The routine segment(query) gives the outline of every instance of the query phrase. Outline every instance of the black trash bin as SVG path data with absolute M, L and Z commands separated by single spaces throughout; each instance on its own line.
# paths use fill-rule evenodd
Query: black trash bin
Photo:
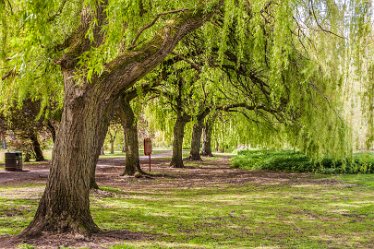
M 10 171 L 22 171 L 22 153 L 20 152 L 6 152 L 5 155 L 5 170 Z

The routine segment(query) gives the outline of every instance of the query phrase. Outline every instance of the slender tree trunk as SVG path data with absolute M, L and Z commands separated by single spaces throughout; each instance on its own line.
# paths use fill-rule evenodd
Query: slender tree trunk
M 124 142 L 122 146 L 122 152 L 125 153 L 126 151 L 126 143 Z M 126 134 L 124 132 L 124 138 Z
M 179 115 L 174 126 L 174 135 L 173 148 L 173 152 L 172 159 L 170 165 L 171 166 L 175 168 L 182 168 L 184 167 L 183 158 L 183 147 L 184 131 L 187 121 L 182 119 Z
M 32 142 L 33 150 L 35 154 L 35 160 L 38 161 L 45 161 L 45 159 L 42 151 L 41 148 L 38 138 L 37 133 L 33 131 L 31 131 L 29 137 Z
M 202 151 L 202 155 L 205 156 L 213 157 L 212 148 L 212 137 L 213 127 L 216 116 L 216 115 L 211 116 L 213 117 L 208 118 L 203 129 L 203 140 Z
M 110 140 L 110 154 L 114 154 L 114 142 L 115 142 L 114 138 Z
M 56 129 L 53 124 L 49 119 L 47 123 L 47 128 L 50 132 L 52 137 L 53 143 L 55 142 L 56 138 Z
M 101 145 L 99 139 L 103 131 L 107 129 L 108 123 L 102 121 L 105 114 L 109 112 L 113 104 L 108 96 L 104 95 L 104 91 L 94 84 L 80 86 L 74 82 L 73 74 L 69 71 L 63 71 L 65 84 L 65 96 L 63 112 L 61 122 L 53 151 L 53 157 L 48 182 L 33 221 L 30 224 L 23 232 L 20 236 L 35 236 L 44 231 L 59 232 L 57 233 L 69 232 L 87 235 L 100 231 L 94 222 L 90 213 L 89 203 L 90 177 L 98 158 L 98 149 Z M 105 101 L 105 105 L 101 103 Z
M 30 162 L 31 156 L 31 155 L 28 151 L 26 152 L 25 153 L 24 162 Z
M 210 125 L 206 124 L 203 130 L 203 140 L 202 151 L 202 155 L 205 156 L 213 157 L 213 155 L 211 146 L 212 140 L 211 142 L 212 128 L 211 129 Z
M 200 151 L 201 139 L 203 127 L 203 118 L 197 120 L 193 127 L 191 143 L 190 155 L 189 159 L 192 160 L 201 160 Z
M 1 148 L 3 149 L 7 149 L 7 145 L 6 141 L 5 132 L 3 133 L 0 132 L 0 136 Z
M 141 170 L 139 158 L 139 145 L 138 138 L 137 121 L 134 113 L 131 107 L 130 102 L 125 96 L 121 100 L 120 106 L 118 111 L 124 131 L 125 139 L 125 148 L 126 156 L 125 167 L 124 171 L 121 175 L 126 175 L 133 176 L 137 172 L 142 174 L 145 173 Z
M 109 124 L 109 119 L 107 119 L 103 118 L 102 122 L 105 122 L 102 124 L 102 128 L 99 130 L 99 134 L 98 145 L 97 150 L 95 156 L 95 160 L 93 164 L 92 165 L 92 169 L 90 175 L 90 188 L 93 189 L 99 189 L 99 187 L 96 181 L 96 167 L 98 162 L 99 156 L 104 154 L 103 151 L 104 153 L 103 147 L 104 149 L 103 143 L 104 145 L 105 136 L 106 136 Z

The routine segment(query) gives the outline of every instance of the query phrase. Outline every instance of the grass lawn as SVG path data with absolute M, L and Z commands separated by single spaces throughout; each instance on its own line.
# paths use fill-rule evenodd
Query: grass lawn
M 374 244 L 374 175 L 355 175 L 333 176 L 318 175 L 313 177 L 321 178 L 320 184 L 308 184 L 307 182 L 298 184 L 281 184 L 247 183 L 240 185 L 224 185 L 217 187 L 175 189 L 133 190 L 102 186 L 103 192 L 91 194 L 93 218 L 102 229 L 113 230 L 126 230 L 150 235 L 149 239 L 129 241 L 110 247 L 114 249 L 129 248 L 248 248 L 252 247 L 267 248 L 372 248 Z M 0 186 L 0 235 L 17 234 L 30 222 L 36 209 L 38 200 L 44 187 L 40 184 L 29 184 L 24 186 Z

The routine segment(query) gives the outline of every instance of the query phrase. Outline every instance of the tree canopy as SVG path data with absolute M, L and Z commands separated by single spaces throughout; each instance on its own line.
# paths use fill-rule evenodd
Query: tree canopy
M 0 50 L 0 100 L 2 112 L 21 105 L 27 100 L 40 101 L 40 113 L 48 118 L 48 109 L 62 109 L 60 126 L 54 149 L 51 170 L 48 183 L 35 218 L 24 234 L 29 235 L 45 230 L 89 233 L 99 231 L 89 212 L 90 176 L 94 175 L 94 171 L 105 135 L 119 99 L 134 87 L 138 97 L 147 85 L 156 89 L 147 105 L 146 114 L 157 129 L 174 126 L 174 135 L 183 137 L 186 123 L 196 119 L 204 109 L 222 112 L 215 123 L 216 136 L 230 144 L 250 144 L 254 146 L 291 146 L 301 150 L 316 158 L 328 155 L 334 158 L 345 157 L 351 153 L 355 135 L 352 129 L 354 112 L 361 112 L 367 128 L 367 145 L 374 141 L 374 113 L 372 3 L 366 0 L 186 0 L 182 1 L 148 0 L 60 0 L 42 1 L 0 0 Z M 127 103 L 127 115 L 132 107 Z M 180 152 L 183 145 L 177 143 Z M 78 209 L 73 203 L 81 203 Z

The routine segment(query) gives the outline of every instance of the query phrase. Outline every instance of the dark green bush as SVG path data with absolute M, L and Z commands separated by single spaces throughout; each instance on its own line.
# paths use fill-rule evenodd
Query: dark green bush
M 340 160 L 336 160 L 325 158 L 319 161 L 314 161 L 303 153 L 289 150 L 282 150 L 278 151 L 272 150 L 247 150 L 245 151 L 240 151 L 237 156 L 232 159 L 232 166 L 238 168 L 254 170 L 258 169 L 278 171 L 301 172 L 339 173 L 374 173 L 374 153 L 355 153 L 351 159 Z

